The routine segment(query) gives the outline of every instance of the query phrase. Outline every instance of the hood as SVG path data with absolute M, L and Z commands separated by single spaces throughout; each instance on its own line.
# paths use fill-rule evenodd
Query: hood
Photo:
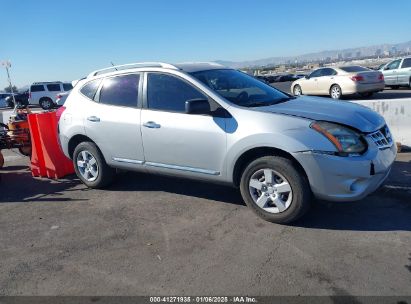
M 366 133 L 375 131 L 384 126 L 385 122 L 384 118 L 371 109 L 361 105 L 345 101 L 337 101 L 327 98 L 302 96 L 282 103 L 265 107 L 254 108 L 259 111 L 296 116 L 316 120 L 321 120 L 343 124 L 349 126 Z

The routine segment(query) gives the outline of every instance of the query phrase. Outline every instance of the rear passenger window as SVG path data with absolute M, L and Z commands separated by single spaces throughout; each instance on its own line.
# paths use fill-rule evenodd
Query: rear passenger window
M 64 91 L 69 91 L 73 89 L 73 86 L 69 83 L 64 83 L 63 86 Z
M 185 112 L 185 102 L 191 99 L 207 99 L 207 97 L 191 85 L 184 81 L 176 77 L 164 74 L 156 73 L 152 73 L 148 75 L 147 95 L 148 103 L 148 108 L 176 112 Z
M 100 94 L 99 103 L 117 106 L 132 107 L 137 107 L 138 90 L 138 86 L 140 77 L 138 74 L 132 74 L 120 76 L 107 78 L 104 80 L 102 88 Z
M 44 86 L 42 85 L 32 85 L 30 91 L 33 92 L 37 92 L 44 91 Z
M 92 81 L 91 81 L 84 85 L 80 90 L 81 93 L 85 96 L 92 100 L 93 100 L 97 90 L 101 82 L 101 79 L 97 79 Z
M 411 67 L 411 58 L 406 58 L 403 60 L 402 67 L 403 68 L 407 68 Z
M 47 87 L 48 91 L 61 91 L 60 84 L 47 84 Z

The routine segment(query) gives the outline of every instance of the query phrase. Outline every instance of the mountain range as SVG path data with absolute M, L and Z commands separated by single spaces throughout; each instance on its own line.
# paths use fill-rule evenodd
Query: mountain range
M 236 61 L 216 60 L 215 62 L 234 68 L 240 68 L 257 67 L 274 65 L 297 61 L 300 62 L 314 61 L 324 59 L 328 57 L 333 58 L 337 58 L 340 53 L 343 56 L 350 53 L 354 56 L 360 51 L 361 56 L 368 56 L 375 55 L 378 50 L 380 50 L 380 52 L 389 51 L 395 48 L 399 52 L 410 52 L 411 48 L 411 41 L 406 42 L 393 44 L 382 44 L 370 46 L 351 48 L 336 50 L 327 50 L 319 52 L 311 53 L 304 54 L 296 56 L 272 57 L 254 60 L 246 61 Z

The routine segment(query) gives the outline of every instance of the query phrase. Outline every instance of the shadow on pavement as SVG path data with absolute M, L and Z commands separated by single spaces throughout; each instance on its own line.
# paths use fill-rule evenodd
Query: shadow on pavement
M 130 172 L 124 172 L 119 175 L 116 182 L 108 189 L 112 191 L 158 191 L 172 193 L 181 195 L 190 196 L 217 201 L 239 205 L 245 205 L 238 190 L 232 187 L 193 180 L 157 175 Z
M 75 176 L 71 176 L 63 180 L 56 181 L 54 180 L 33 178 L 27 166 L 9 166 L 4 168 L 4 170 L 0 170 L 1 179 L 0 186 L 0 203 L 14 203 L 43 202 L 61 202 L 78 201 L 81 199 L 74 199 L 64 197 L 64 192 L 69 191 L 80 191 L 72 189 L 72 188 L 79 185 L 79 181 L 75 179 Z
M 368 197 L 358 202 L 337 203 L 314 201 L 311 210 L 299 221 L 294 226 L 318 229 L 347 230 L 358 231 L 411 231 L 411 191 L 402 185 L 411 185 L 411 164 L 406 156 L 403 161 L 396 161 L 391 174 L 386 183 L 387 185 Z M 238 190 L 229 186 L 217 185 L 199 181 L 189 180 L 157 175 L 129 172 L 125 172 L 118 175 L 117 180 L 107 191 L 157 191 L 212 200 L 219 202 L 245 206 Z M 46 201 L 61 202 L 84 200 L 75 198 L 75 191 L 95 191 L 84 187 L 78 188 L 80 182 L 73 176 L 63 180 L 56 181 L 45 179 L 33 179 L 28 169 L 24 170 L 1 172 L 3 179 L 0 185 L 0 203 L 11 202 L 42 202 Z M 66 198 L 67 192 L 72 192 L 70 196 L 75 199 Z

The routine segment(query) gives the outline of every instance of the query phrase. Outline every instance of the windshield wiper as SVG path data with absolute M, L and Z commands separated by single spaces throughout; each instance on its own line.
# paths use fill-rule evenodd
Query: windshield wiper
M 282 98 L 275 100 L 274 100 L 270 102 L 264 102 L 258 101 L 260 102 L 254 102 L 246 104 L 243 106 L 251 107 L 268 106 L 273 105 L 284 102 L 291 100 L 291 99 L 295 99 L 295 97 L 284 97 L 286 98 Z

